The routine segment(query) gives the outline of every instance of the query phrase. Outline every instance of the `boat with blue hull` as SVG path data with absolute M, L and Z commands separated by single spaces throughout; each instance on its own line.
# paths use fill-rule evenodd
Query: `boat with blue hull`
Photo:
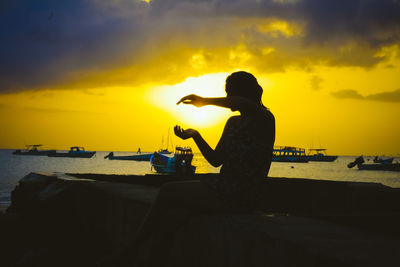
M 309 149 L 309 159 L 310 161 L 327 162 L 331 162 L 335 161 L 338 157 L 339 156 L 327 155 L 326 154 L 326 150 L 328 149 L 318 148 L 316 149 Z
M 150 161 L 152 168 L 158 173 L 163 173 L 170 174 L 168 173 L 187 174 L 194 174 L 196 167 L 191 164 L 193 159 L 193 153 L 191 147 L 176 147 L 174 155 L 163 154 L 156 152 L 151 157 Z
M 305 150 L 304 148 L 293 147 L 287 146 L 275 146 L 273 150 L 273 156 L 272 161 L 275 162 L 284 162 L 301 163 L 305 163 L 309 162 L 310 157 L 306 155 Z
M 49 153 L 48 156 L 51 157 L 61 157 L 80 158 L 90 158 L 94 156 L 96 152 L 94 151 L 87 151 L 82 147 L 74 146 L 76 147 L 71 147 L 69 151 L 67 152 L 57 152 Z

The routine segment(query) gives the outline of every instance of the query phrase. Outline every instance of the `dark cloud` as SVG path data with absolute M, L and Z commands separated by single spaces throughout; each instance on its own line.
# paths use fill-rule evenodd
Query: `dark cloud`
M 333 97 L 340 99 L 350 99 L 369 100 L 373 101 L 390 102 L 400 102 L 400 89 L 394 91 L 388 92 L 383 92 L 375 94 L 372 94 L 364 96 L 359 93 L 355 90 L 349 89 L 345 90 L 343 90 L 331 93 Z
M 227 67 L 218 71 L 229 71 L 233 63 L 220 64 L 230 56 L 230 51 L 239 45 L 244 45 L 251 56 L 249 64 L 262 71 L 280 71 L 291 65 L 306 67 L 321 63 L 332 65 L 373 66 L 385 58 L 375 56 L 381 47 L 400 43 L 400 2 L 395 0 L 300 0 L 296 1 L 258 0 L 152 0 L 149 4 L 138 0 L 101 1 L 97 0 L 39 0 L 35 1 L 25 0 L 13 1 L 9 0 L 0 2 L 0 92 L 10 92 L 45 87 L 49 88 L 67 84 L 77 84 L 84 79 L 84 87 L 90 87 L 136 83 L 151 78 L 154 82 L 166 80 L 162 73 L 182 78 L 186 72 L 196 73 L 196 69 L 189 65 L 191 55 L 197 51 L 204 51 L 206 65 L 213 71 L 223 64 Z M 256 23 L 279 19 L 301 25 L 303 29 L 300 35 L 270 34 L 260 31 Z M 133 72 L 114 76 L 109 73 L 129 67 Z M 264 53 L 264 47 L 274 47 L 274 53 Z M 217 57 L 212 53 L 221 53 Z M 165 63 L 165 57 L 171 61 Z

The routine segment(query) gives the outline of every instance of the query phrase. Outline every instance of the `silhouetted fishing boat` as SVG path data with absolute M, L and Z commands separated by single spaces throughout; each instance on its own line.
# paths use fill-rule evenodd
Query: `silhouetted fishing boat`
M 120 156 L 114 156 L 114 154 L 115 153 L 111 152 L 106 156 L 104 157 L 105 159 L 114 160 L 127 160 L 144 161 L 149 161 L 153 153 L 146 153 L 134 155 Z
M 374 161 L 374 163 L 389 164 L 393 162 L 394 158 L 388 158 L 386 159 L 380 158 L 377 156 L 376 156 L 373 161 Z
M 164 149 L 161 149 L 157 151 L 157 153 L 164 154 L 172 154 L 173 152 L 168 150 L 168 148 Z
M 51 157 L 63 157 L 82 158 L 90 158 L 94 156 L 96 152 L 94 151 L 84 151 L 86 150 L 82 147 L 80 147 L 74 146 L 76 147 L 71 147 L 69 151 L 67 152 L 57 152 L 49 153 L 48 156 Z
M 191 147 L 176 147 L 174 155 L 170 155 L 162 154 L 155 152 L 152 156 L 150 160 L 152 167 L 156 172 L 161 173 L 170 173 L 193 174 L 195 171 L 196 167 L 191 164 L 193 157 L 193 153 Z
M 349 167 L 347 168 L 352 168 L 357 165 L 358 169 L 361 170 L 369 170 L 388 171 L 400 171 L 400 163 L 386 163 L 368 164 L 364 164 L 364 159 L 361 155 L 360 157 L 358 157 L 352 162 L 347 165 Z
M 50 153 L 53 153 L 57 151 L 53 150 L 39 150 L 38 148 L 42 146 L 43 145 L 40 144 L 36 145 L 26 145 L 26 149 L 24 150 L 20 150 L 20 149 L 13 151 L 13 154 L 16 155 L 25 155 L 42 156 L 46 156 Z
M 303 148 L 284 146 L 275 146 L 273 150 L 273 156 L 272 161 L 277 162 L 285 162 L 302 163 L 306 163 L 308 162 L 310 157 L 305 155 L 305 149 Z
M 151 156 L 155 153 L 146 153 L 134 155 L 119 156 L 115 156 L 114 153 L 115 152 L 111 152 L 103 158 L 113 160 L 125 160 L 144 161 L 150 161 Z M 162 154 L 172 154 L 172 152 L 165 150 L 160 149 L 157 153 Z
M 166 144 L 166 148 L 162 148 L 164 147 L 164 136 L 162 136 L 161 149 L 158 150 L 157 153 L 163 154 L 165 155 L 174 153 L 171 151 L 169 151 L 169 148 L 170 142 L 172 147 L 173 147 L 172 138 L 170 138 L 170 128 L 168 128 L 167 139 Z
M 392 171 L 400 171 L 400 163 L 389 163 L 387 164 L 364 164 L 358 165 L 358 169 L 361 170 L 373 170 Z
M 334 161 L 339 157 L 337 156 L 326 155 L 326 150 L 328 149 L 317 148 L 319 149 L 309 149 L 309 159 L 310 161 L 327 162 L 332 162 Z M 314 153 L 314 154 L 311 153 L 315 152 Z

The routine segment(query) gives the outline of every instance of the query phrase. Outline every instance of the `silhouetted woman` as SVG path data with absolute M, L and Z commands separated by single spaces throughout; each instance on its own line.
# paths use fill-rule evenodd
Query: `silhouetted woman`
M 240 115 L 229 118 L 226 124 L 222 135 L 216 148 L 212 149 L 202 137 L 199 132 L 193 129 L 183 129 L 177 125 L 174 129 L 176 135 L 183 139 L 193 138 L 204 157 L 212 165 L 217 167 L 222 165 L 219 175 L 215 178 L 202 181 L 185 181 L 168 183 L 162 186 L 158 195 L 139 232 L 136 242 L 143 243 L 153 234 L 157 235 L 158 244 L 153 247 L 152 255 L 163 254 L 153 258 L 151 262 L 155 265 L 165 263 L 168 249 L 171 245 L 164 242 L 170 242 L 176 231 L 189 216 L 195 214 L 234 211 L 246 211 L 254 209 L 257 203 L 257 190 L 262 179 L 266 177 L 270 167 L 275 136 L 275 120 L 273 114 L 261 103 L 262 89 L 253 75 L 247 72 L 240 71 L 231 74 L 226 80 L 226 97 L 216 98 L 206 98 L 195 95 L 187 95 L 176 103 L 190 104 L 199 107 L 207 105 L 212 105 L 230 109 L 234 111 L 239 111 Z M 162 262 L 156 262 L 158 258 Z

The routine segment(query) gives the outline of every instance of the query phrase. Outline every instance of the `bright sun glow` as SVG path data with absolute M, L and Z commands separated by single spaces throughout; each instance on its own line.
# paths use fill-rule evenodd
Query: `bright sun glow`
M 158 87 L 149 94 L 150 101 L 155 105 L 161 108 L 169 110 L 180 122 L 184 124 L 183 127 L 204 127 L 214 125 L 226 119 L 231 113 L 231 111 L 211 106 L 207 106 L 200 108 L 195 107 L 191 105 L 183 105 L 185 104 L 176 105 L 177 102 L 184 96 L 191 94 L 207 97 L 222 97 L 226 95 L 224 90 L 225 80 L 228 75 L 227 73 L 218 73 L 216 74 L 209 74 L 201 76 L 195 78 L 191 77 L 187 78 L 184 82 L 170 86 L 166 86 Z

